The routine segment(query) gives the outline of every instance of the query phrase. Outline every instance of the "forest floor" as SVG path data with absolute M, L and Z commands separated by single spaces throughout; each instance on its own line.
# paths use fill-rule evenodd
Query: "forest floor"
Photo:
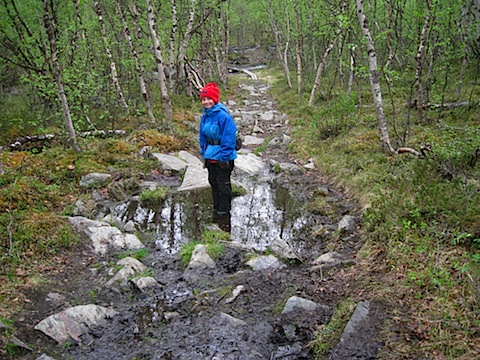
M 314 348 L 316 332 L 328 327 L 339 304 L 350 298 L 354 305 L 369 300 L 368 285 L 372 277 L 381 278 L 381 264 L 369 264 L 355 255 L 362 249 L 362 223 L 357 221 L 356 230 L 344 237 L 333 232 L 323 244 L 299 263 L 289 264 L 286 269 L 252 275 L 245 263 L 248 254 L 240 248 L 230 247 L 217 262 L 218 271 L 204 284 L 195 284 L 196 292 L 202 292 L 225 287 L 230 289 L 239 284 L 249 290 L 232 305 L 223 304 L 224 295 L 214 291 L 204 298 L 193 295 L 176 305 L 163 303 L 167 294 L 178 293 L 183 287 L 183 267 L 178 257 L 165 257 L 153 249 L 153 254 L 144 261 L 162 285 L 162 296 L 147 296 L 108 290 L 103 287 L 105 279 L 102 266 L 86 244 L 80 244 L 73 252 L 61 255 L 63 266 L 47 269 L 47 286 L 37 287 L 23 295 L 27 305 L 15 324 L 15 336 L 34 350 L 21 350 L 13 358 L 36 359 L 44 352 L 56 359 L 111 359 L 113 350 L 117 359 L 174 359 L 213 358 L 212 353 L 219 359 L 315 359 Z M 106 329 L 91 329 L 91 344 L 60 346 L 53 340 L 32 329 L 36 324 L 48 316 L 67 307 L 88 303 L 94 303 L 115 307 L 121 314 Z M 291 196 L 303 203 L 313 198 L 320 187 L 328 189 L 336 210 L 330 213 L 329 225 L 334 226 L 343 215 L 350 214 L 361 220 L 361 209 L 354 199 L 323 177 L 320 169 L 304 171 L 298 174 L 275 174 L 276 182 L 287 188 Z M 334 352 L 339 336 L 355 307 L 351 307 L 335 327 L 336 335 L 322 356 L 333 359 L 377 359 L 377 351 L 386 341 L 380 334 L 386 307 L 379 306 L 380 315 L 368 317 L 363 325 L 364 333 L 349 338 L 351 351 Z M 293 318 L 279 313 L 279 307 L 292 295 L 303 297 L 328 307 L 332 310 Z M 320 275 L 312 275 L 312 261 L 318 256 L 330 250 L 347 254 L 352 261 L 349 265 L 336 267 Z M 220 313 L 228 313 L 245 321 L 247 325 L 243 332 L 233 331 L 229 336 L 217 334 L 219 323 L 211 324 L 212 319 Z M 267 148 L 259 154 L 265 163 L 277 162 L 302 165 L 307 159 L 293 159 L 284 146 Z M 151 312 L 168 312 L 181 314 L 177 320 L 165 327 L 165 319 L 155 327 Z M 285 127 L 271 126 L 264 136 L 269 138 L 282 136 L 289 132 Z M 254 99 L 245 97 L 244 102 L 253 101 L 257 103 L 273 101 L 268 94 L 256 94 Z M 201 350 L 200 344 L 209 344 L 209 350 Z M 262 80 L 255 82 L 253 86 L 263 86 Z M 294 323 L 293 335 L 288 333 Z M 375 349 L 366 349 L 376 343 Z M 208 352 L 210 357 L 200 357 Z M 252 81 L 246 80 L 251 87 Z

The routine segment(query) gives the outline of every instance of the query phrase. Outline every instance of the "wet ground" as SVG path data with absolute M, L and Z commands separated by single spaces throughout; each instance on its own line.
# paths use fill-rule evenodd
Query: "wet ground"
M 135 221 L 141 239 L 151 252 L 143 261 L 160 286 L 146 293 L 133 287 L 117 289 L 105 286 L 118 255 L 110 254 L 102 259 L 92 254 L 86 244 L 81 246 L 75 256 L 66 258 L 66 269 L 55 276 L 48 288 L 34 294 L 28 311 L 20 317 L 17 327 L 23 331 L 17 335 L 32 348 L 16 358 L 37 359 L 42 353 L 57 359 L 314 359 L 310 344 L 318 327 L 329 321 L 338 302 L 345 298 L 349 285 L 348 266 L 339 266 L 324 273 L 312 272 L 312 261 L 328 251 L 341 252 L 353 260 L 361 244 L 360 236 L 361 224 L 357 204 L 331 184 L 325 182 L 319 171 L 302 167 L 308 161 L 289 158 L 288 141 L 283 141 L 289 134 L 287 119 L 277 112 L 264 83 L 245 78 L 241 92 L 245 98 L 231 100 L 229 107 L 235 116 L 242 134 L 268 139 L 278 139 L 258 155 L 267 164 L 266 171 L 259 176 L 248 176 L 235 170 L 233 178 L 248 189 L 248 193 L 234 198 L 231 217 L 231 242 L 227 243 L 225 253 L 215 261 L 216 268 L 193 278 L 185 276 L 185 266 L 177 254 L 184 243 L 200 239 L 203 232 L 212 226 L 209 189 L 171 194 L 157 209 L 147 209 L 135 201 L 111 204 L 100 212 L 109 212 L 124 222 L 131 220 Z M 73 341 L 61 345 L 32 328 L 40 320 L 67 307 L 88 303 L 114 308 L 119 314 L 108 321 L 107 326 L 91 327 L 79 342 Z M 245 262 L 255 256 L 269 254 L 271 243 L 282 238 L 294 251 L 298 259 L 283 260 L 285 268 L 254 272 Z M 293 296 L 308 299 L 319 305 L 314 312 L 297 311 L 293 313 L 282 313 L 286 302 Z M 339 221 L 347 214 L 357 219 L 355 228 L 345 232 L 336 231 Z M 164 181 L 173 187 L 178 186 L 180 179 L 176 173 Z M 306 206 L 315 197 L 322 197 L 323 208 Z M 278 164 L 293 164 L 302 171 L 281 170 Z M 374 359 L 375 349 L 355 358 Z M 256 113 L 273 111 L 273 118 L 259 118 Z M 243 289 L 234 300 L 227 301 L 239 285 Z M 350 359 L 353 355 L 347 352 L 335 359 Z M 259 145 L 246 145 L 244 151 L 251 151 Z

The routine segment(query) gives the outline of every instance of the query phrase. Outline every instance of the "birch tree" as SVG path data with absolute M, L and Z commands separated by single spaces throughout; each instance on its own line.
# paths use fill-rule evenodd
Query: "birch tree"
M 334 36 L 330 43 L 325 50 L 320 64 L 317 70 L 313 88 L 312 89 L 309 101 L 309 105 L 312 106 L 317 92 L 319 88 L 321 83 L 320 84 L 322 74 L 328 55 L 333 48 L 344 27 L 343 21 L 340 18 L 339 23 Z M 348 2 L 349 1 L 345 0 L 342 3 L 340 13 L 341 14 L 344 12 L 347 6 Z
M 373 98 L 377 120 L 379 134 L 382 148 L 384 152 L 390 153 L 394 153 L 395 151 L 390 142 L 387 124 L 384 112 L 382 96 L 379 80 L 377 61 L 376 53 L 372 37 L 371 36 L 364 10 L 363 0 L 356 0 L 357 15 L 361 29 L 366 41 L 368 58 L 369 60 L 369 77 L 373 95 Z
M 417 108 L 419 116 L 419 121 L 423 123 L 425 119 L 424 112 L 424 98 L 422 80 L 422 68 L 423 57 L 425 52 L 425 48 L 427 33 L 429 26 L 431 15 L 431 0 L 426 0 L 427 10 L 422 30 L 420 36 L 418 49 L 415 57 L 416 67 L 416 73 L 417 95 Z
M 296 56 L 297 74 L 297 94 L 300 96 L 302 93 L 303 76 L 302 63 L 302 38 L 301 23 L 299 11 L 299 7 L 298 0 L 294 0 L 294 5 L 295 21 L 296 29 L 295 52 Z
M 164 67 L 163 57 L 162 53 L 159 39 L 157 35 L 155 18 L 153 11 L 153 5 L 151 0 L 147 0 L 147 16 L 149 29 L 151 37 L 153 44 L 153 49 L 157 66 L 158 75 L 161 94 L 165 110 L 165 120 L 163 124 L 164 130 L 169 130 L 171 126 L 173 119 L 173 113 L 171 101 L 168 91 L 165 74 Z
M 98 0 L 94 0 L 94 6 L 97 14 L 100 27 L 100 31 L 104 46 L 107 57 L 110 63 L 110 72 L 113 84 L 114 84 L 117 94 L 124 108 L 127 113 L 129 112 L 129 108 L 119 81 L 116 65 L 112 55 L 107 37 L 101 8 Z
M 145 80 L 145 70 L 139 58 L 139 55 L 133 42 L 129 27 L 126 20 L 125 13 L 120 0 L 117 0 L 117 5 L 120 14 L 125 36 L 128 42 L 130 50 L 135 62 L 135 68 L 138 76 L 139 82 L 140 91 L 144 100 L 147 110 L 148 115 L 151 121 L 155 123 L 156 121 L 155 117 L 153 113 L 150 98 L 150 93 Z
M 282 35 L 276 21 L 274 14 L 273 1 L 269 0 L 267 11 L 269 16 L 270 24 L 274 35 L 276 47 L 277 57 L 282 67 L 288 83 L 289 88 L 292 88 L 292 84 L 291 80 L 289 67 L 288 62 L 289 40 L 290 32 L 289 21 L 288 6 L 289 5 L 285 4 L 285 16 L 284 20 L 286 23 L 287 29 L 284 35 L 286 37 L 284 45 L 282 39 Z
M 44 23 L 50 46 L 51 60 L 59 96 L 61 103 L 65 121 L 65 125 L 69 138 L 71 146 L 75 152 L 81 152 L 81 149 L 76 141 L 76 136 L 72 120 L 69 106 L 65 92 L 62 76 L 62 71 L 59 62 L 55 35 L 56 29 L 54 29 L 55 24 L 54 15 L 54 11 L 47 0 L 43 0 L 44 19 Z

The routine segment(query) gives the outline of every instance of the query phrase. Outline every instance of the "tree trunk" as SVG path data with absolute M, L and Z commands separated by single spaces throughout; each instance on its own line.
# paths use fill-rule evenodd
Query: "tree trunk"
M 352 46 L 351 50 L 350 51 L 350 65 L 348 82 L 347 91 L 347 95 L 348 97 L 351 93 L 353 84 L 355 67 L 355 46 Z
M 157 65 L 160 88 L 161 93 L 165 109 L 165 119 L 164 126 L 165 130 L 169 130 L 171 126 L 173 119 L 173 112 L 172 107 L 171 100 L 169 96 L 167 87 L 165 74 L 161 49 L 156 30 L 155 17 L 154 19 L 152 0 L 147 0 L 147 15 L 149 28 L 154 47 L 154 52 Z
M 366 41 L 369 60 L 370 80 L 372 90 L 375 109 L 378 123 L 378 127 L 381 144 L 383 151 L 387 153 L 394 153 L 395 151 L 390 142 L 387 125 L 384 113 L 382 95 L 379 82 L 377 61 L 375 47 L 370 32 L 364 11 L 363 0 L 356 0 L 357 14 L 361 29 Z
M 288 40 L 286 41 L 284 54 L 282 54 L 282 50 L 283 46 L 282 45 L 280 32 L 275 21 L 273 11 L 273 7 L 272 0 L 269 0 L 269 7 L 268 11 L 271 25 L 275 40 L 276 46 L 277 56 L 279 61 L 282 66 L 285 75 L 288 83 L 289 88 L 292 88 L 292 86 L 288 64 L 288 59 L 286 55 L 288 51 Z M 287 12 L 287 6 L 286 9 Z
M 135 66 L 139 80 L 139 84 L 141 93 L 146 105 L 148 115 L 151 121 L 155 123 L 156 121 L 155 117 L 153 113 L 150 98 L 150 94 L 144 77 L 145 71 L 143 66 L 139 58 L 139 54 L 137 52 L 133 43 L 132 37 L 126 20 L 124 11 L 122 6 L 120 0 L 117 0 L 117 4 L 120 14 L 122 22 L 124 29 L 125 36 L 129 44 L 130 50 L 135 62 Z
M 94 4 L 100 25 L 102 39 L 104 44 L 106 55 L 110 62 L 110 66 L 112 81 L 115 87 L 118 96 L 127 114 L 129 112 L 129 108 L 118 79 L 118 75 L 115 61 L 114 61 L 111 53 L 106 35 L 106 32 L 101 8 L 98 0 L 94 0 Z
M 186 54 L 189 43 L 191 39 L 193 28 L 194 21 L 195 17 L 195 8 L 196 0 L 190 0 L 190 4 L 189 15 L 184 35 L 181 43 L 178 50 L 177 61 L 177 84 L 181 83 L 188 78 L 187 69 L 187 64 Z
M 430 16 L 431 16 L 430 11 L 430 0 L 427 0 L 427 14 L 425 18 L 423 28 L 420 36 L 419 45 L 415 59 L 416 61 L 416 71 L 417 93 L 417 109 L 419 116 L 419 121 L 424 122 L 425 118 L 423 108 L 424 110 L 424 99 L 422 77 L 422 71 L 423 67 L 422 64 L 425 47 L 426 42 L 427 32 L 429 28 Z
M 172 24 L 170 34 L 169 44 L 168 65 L 169 70 L 168 73 L 168 84 L 170 93 L 174 93 L 174 87 L 175 81 L 174 81 L 177 71 L 175 67 L 175 61 L 176 45 L 175 47 L 177 33 L 178 29 L 178 23 L 176 2 L 175 0 L 171 0 L 172 18 Z
M 76 153 L 81 152 L 81 149 L 76 141 L 76 135 L 71 117 L 69 106 L 65 92 L 63 82 L 61 70 L 58 58 L 58 54 L 56 46 L 56 41 L 51 16 L 53 16 L 49 9 L 47 0 L 43 0 L 44 18 L 44 23 L 50 44 L 51 60 L 60 99 L 65 120 L 65 124 L 72 148 Z
M 387 23 L 386 40 L 386 44 L 388 48 L 389 52 L 389 53 L 385 67 L 386 69 L 391 70 L 392 67 L 395 54 L 395 51 L 392 44 L 392 37 L 391 35 L 394 30 L 393 28 L 392 13 L 393 12 L 392 7 L 391 0 L 386 0 L 387 14 Z
M 300 96 L 302 93 L 303 72 L 302 67 L 302 39 L 300 21 L 300 17 L 298 7 L 298 0 L 295 0 L 294 3 L 295 20 L 296 26 L 296 34 L 297 32 L 296 40 L 296 51 L 295 49 L 296 54 L 297 76 L 297 94 Z
M 343 23 L 340 21 L 338 26 L 334 37 L 329 45 L 325 50 L 320 64 L 317 70 L 313 88 L 312 89 L 309 101 L 309 105 L 313 107 L 314 100 L 317 92 L 320 87 L 321 83 L 320 84 L 322 74 L 328 55 L 333 48 L 339 36 L 343 30 Z M 344 12 L 349 1 L 344 0 L 341 6 L 340 14 Z

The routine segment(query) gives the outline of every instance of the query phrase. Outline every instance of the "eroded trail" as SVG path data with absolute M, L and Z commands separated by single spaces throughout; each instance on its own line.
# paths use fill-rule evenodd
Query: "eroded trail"
M 361 224 L 356 204 L 323 180 L 311 162 L 289 158 L 288 149 L 290 138 L 287 116 L 278 112 L 268 93 L 268 86 L 261 81 L 244 80 L 238 90 L 238 98 L 225 101 L 244 137 L 244 145 L 233 176 L 235 182 L 248 191 L 233 200 L 231 241 L 224 241 L 225 251 L 219 258 L 212 258 L 202 246 L 197 246 L 188 267 L 180 261 L 179 251 L 186 242 L 201 239 L 206 230 L 216 230 L 211 221 L 209 189 L 188 189 L 171 195 L 155 209 L 144 208 L 136 198 L 116 203 L 97 196 L 96 222 L 89 222 L 81 213 L 70 221 L 84 235 L 85 247 L 70 259 L 66 271 L 58 274 L 54 283 L 42 293 L 35 294 L 35 301 L 18 324 L 24 331 L 22 340 L 32 345 L 30 351 L 25 351 L 24 359 L 36 359 L 42 354 L 58 359 L 314 359 L 310 343 L 318 326 L 329 321 L 338 302 L 345 297 L 348 281 L 348 266 L 355 262 L 355 254 L 361 245 L 358 235 Z M 359 315 L 364 327 L 361 337 L 355 330 L 347 334 L 349 346 L 340 346 L 329 355 L 334 359 L 374 358 L 378 347 L 374 339 L 379 317 L 367 318 L 374 306 L 363 302 Z M 141 183 L 143 187 L 169 186 L 173 190 L 181 187 L 180 171 L 172 170 L 167 158 L 157 156 L 167 175 Z M 121 247 L 149 248 L 148 255 L 139 262 L 125 260 L 115 265 Z M 46 327 L 52 333 L 46 337 L 38 326 L 39 322 L 48 320 Z M 92 305 L 75 314 L 64 311 L 68 309 L 80 310 L 79 306 Z M 265 147 L 258 157 L 251 152 L 259 146 Z M 107 245 L 111 239 L 121 240 L 123 245 Z M 307 206 L 313 197 L 320 199 L 316 206 Z M 99 309 L 113 311 L 104 315 Z M 102 250 L 94 247 L 97 239 Z M 201 177 L 201 168 L 193 174 Z

